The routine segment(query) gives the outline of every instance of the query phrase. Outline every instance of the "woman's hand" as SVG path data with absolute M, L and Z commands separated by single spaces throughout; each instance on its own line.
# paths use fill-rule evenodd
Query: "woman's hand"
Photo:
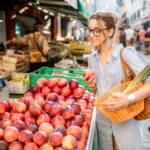
M 111 99 L 112 97 L 111 101 L 107 102 L 104 102 L 103 105 L 105 110 L 112 112 L 120 110 L 128 106 L 129 106 L 129 102 L 127 96 L 122 93 L 116 92 L 118 93 L 112 93 L 111 95 Z
M 83 79 L 85 83 L 88 87 L 92 88 L 96 86 L 96 76 L 94 74 L 88 81 L 87 77 L 88 79 L 88 75 L 83 78 Z

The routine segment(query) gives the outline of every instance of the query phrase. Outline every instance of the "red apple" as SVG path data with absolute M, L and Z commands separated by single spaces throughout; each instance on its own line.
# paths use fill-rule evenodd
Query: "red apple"
M 10 109 L 12 109 L 15 102 L 14 100 L 10 99 L 7 101 Z
M 65 150 L 61 147 L 57 147 L 53 150 Z
M 62 115 L 64 119 L 69 119 L 74 117 L 75 115 L 73 108 L 69 107 L 68 107 L 62 111 Z
M 40 100 L 34 99 L 33 99 L 30 105 L 39 105 L 42 109 L 43 106 L 43 102 L 44 104 L 43 100 L 39 99 Z
M 0 140 L 0 149 L 3 150 L 8 150 L 9 146 L 9 145 L 6 141 L 2 140 Z
M 79 140 L 85 143 L 86 145 L 86 136 L 82 135 L 81 139 Z
M 24 98 L 20 98 L 19 100 L 18 98 L 18 102 L 21 102 L 25 104 L 26 106 L 26 108 L 28 108 L 30 104 L 29 100 Z
M 24 150 L 39 150 L 38 146 L 34 143 L 28 143 L 24 146 Z
M 85 69 L 83 72 L 83 77 L 87 76 L 88 81 L 93 75 L 94 75 L 96 74 L 92 71 L 94 70 L 89 69 Z
M 74 99 L 75 101 L 75 97 L 72 95 L 68 95 L 70 96 L 66 97 L 66 101 L 68 99 Z
M 1 141 L 4 135 L 4 131 L 1 127 L 0 130 L 0 139 Z
M 85 116 L 85 122 L 89 123 L 87 124 L 90 125 L 91 123 L 91 117 L 89 116 Z
M 12 122 L 14 122 L 18 120 L 20 120 L 24 121 L 25 118 L 23 114 L 21 113 L 13 113 L 12 111 L 11 118 Z
M 84 100 L 78 100 L 77 102 L 80 106 L 81 107 L 85 108 L 86 110 L 87 106 L 87 102 Z
M 58 94 L 56 93 L 51 93 L 47 95 L 47 100 L 54 101 L 54 102 L 58 101 Z
M 1 124 L 3 129 L 4 129 L 12 125 L 12 121 L 9 119 L 4 119 L 2 120 L 2 124 Z
M 80 114 L 81 110 L 81 108 L 79 104 L 78 103 L 74 103 L 70 105 L 73 109 L 75 114 L 76 115 Z
M 77 115 L 72 119 L 78 122 L 80 127 L 84 126 L 83 125 L 84 120 L 82 116 L 81 115 Z
M 51 123 L 52 124 L 54 128 L 58 126 L 64 126 L 65 124 L 65 120 L 62 116 L 59 116 L 52 118 Z
M 67 107 L 67 103 L 64 101 L 60 101 L 56 103 L 59 104 L 62 110 L 66 108 Z
M 60 116 L 62 111 L 62 109 L 60 105 L 58 104 L 53 104 L 51 107 L 50 111 L 49 109 L 49 114 L 51 117 Z
M 24 114 L 24 116 L 25 118 L 32 117 L 30 112 L 28 111 L 27 110 Z
M 84 95 L 85 91 L 85 87 L 82 85 L 77 86 L 81 89 L 82 89 Z
M 61 95 L 58 96 L 58 102 L 60 100 L 65 101 L 65 97 Z
M 9 112 L 6 112 L 0 115 L 0 120 L 6 119 L 10 119 L 11 116 Z
M 88 129 L 87 128 L 83 126 L 81 129 L 82 129 L 82 134 L 87 137 L 88 137 Z
M 30 124 L 36 124 L 36 119 L 33 117 L 28 117 L 27 119 L 26 117 L 24 121 L 26 126 Z
M 47 84 L 47 80 L 44 78 L 39 78 L 37 81 L 37 85 L 41 88 L 42 88 Z
M 82 141 L 78 141 L 77 144 L 77 149 L 80 150 L 85 150 L 85 143 Z
M 63 126 L 57 126 L 54 131 L 55 132 L 61 132 L 64 137 L 66 134 L 66 128 Z
M 30 92 L 26 92 L 24 95 L 24 97 L 32 96 L 33 98 L 33 94 Z
M 50 110 L 52 105 L 56 103 L 52 101 L 45 101 L 43 108 L 43 110 L 47 113 L 49 113 Z
M 70 98 L 66 99 L 66 103 L 68 104 L 72 104 L 76 102 L 75 99 L 68 99 Z
M 55 133 L 52 133 L 49 137 L 48 141 L 50 145 L 55 146 L 60 146 L 62 143 L 63 137 L 62 133 L 58 132 L 53 132 Z
M 70 125 L 71 127 L 71 120 L 66 120 L 65 126 L 67 129 Z
M 15 127 L 20 131 L 25 129 L 25 123 L 23 121 L 19 120 L 16 121 L 11 125 Z
M 53 87 L 51 92 L 53 93 L 57 93 L 59 96 L 61 93 L 61 88 L 57 87 L 59 86 L 55 86 Z
M 77 88 L 73 90 L 73 95 L 74 97 L 79 99 L 80 98 L 83 96 L 83 92 L 81 88 Z
M 41 115 L 42 114 L 42 110 L 40 106 L 38 105 L 31 105 L 28 110 L 29 110 L 29 111 L 33 117 L 37 117 Z
M 32 94 L 34 94 L 40 92 L 40 87 L 39 86 L 35 84 L 35 85 L 32 86 L 30 90 Z
M 57 84 L 57 80 L 53 78 L 49 79 L 48 78 L 47 85 L 50 89 L 51 88 L 55 87 Z
M 70 125 L 71 126 L 79 126 L 80 128 L 80 123 L 79 122 L 75 120 L 71 120 Z
M 16 102 L 14 106 L 13 104 L 13 112 L 20 113 L 24 113 L 26 110 L 26 105 L 24 103 L 20 102 Z
M 57 82 L 57 85 L 61 88 L 66 86 L 67 84 L 67 80 L 63 78 L 59 78 Z
M 40 99 L 41 97 L 44 98 L 44 97 L 43 93 L 39 93 L 41 92 L 37 93 L 34 95 L 35 100 L 36 99 Z
M 9 145 L 9 150 L 23 150 L 23 144 L 20 142 L 16 141 L 12 143 Z
M 33 139 L 34 143 L 38 145 L 42 145 L 47 142 L 47 138 L 48 138 L 46 134 L 42 131 L 38 131 L 33 135 Z
M 53 148 L 50 144 L 46 143 L 42 145 L 39 150 L 53 150 Z
M 33 133 L 31 131 L 27 130 L 22 130 L 19 134 L 18 139 L 20 142 L 25 143 L 31 143 L 33 138 Z
M 77 80 L 73 79 L 69 81 L 69 86 L 72 90 L 78 88 L 79 83 L 78 82 Z
M 35 124 L 30 124 L 26 126 L 26 130 L 31 131 L 33 134 L 38 131 L 38 126 Z
M 75 137 L 71 135 L 68 135 L 64 137 L 62 143 L 62 148 L 70 150 L 76 147 L 77 145 L 77 141 Z
M 90 117 L 91 119 L 92 115 L 92 110 L 88 109 L 86 111 L 86 117 Z
M 8 111 L 9 107 L 8 103 L 5 101 L 0 101 L 0 114 L 2 114 Z
M 61 91 L 61 95 L 65 97 L 67 97 L 71 95 L 71 91 L 70 87 L 66 86 L 67 87 L 63 87 Z
M 66 133 L 68 135 L 72 135 L 73 136 L 78 140 L 80 140 L 82 136 L 82 131 L 80 127 L 78 126 L 71 126 L 67 128 Z
M 38 126 L 43 123 L 45 122 L 50 123 L 51 119 L 49 115 L 47 114 L 43 114 L 39 116 L 37 120 L 37 124 Z
M 81 113 L 84 117 L 86 114 L 86 109 L 83 107 L 81 107 Z
M 19 132 L 17 128 L 12 126 L 10 126 L 6 128 L 4 132 L 4 139 L 8 142 L 15 142 L 13 141 L 17 140 L 18 136 L 19 136 Z
M 52 133 L 54 129 L 52 125 L 49 123 L 46 122 L 42 123 L 39 127 L 39 131 L 41 131 L 45 132 L 48 136 Z
M 51 91 L 51 90 L 48 86 L 44 86 L 42 89 L 42 92 L 44 96 L 47 96 Z

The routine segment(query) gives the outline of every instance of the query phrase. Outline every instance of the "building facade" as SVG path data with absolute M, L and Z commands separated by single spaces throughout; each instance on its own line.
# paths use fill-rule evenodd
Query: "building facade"
M 117 2 L 119 6 L 119 13 L 120 23 L 124 23 L 128 25 L 131 25 L 132 28 L 136 28 L 138 29 L 142 27 L 140 26 L 144 26 L 145 29 L 149 27 L 150 25 L 150 0 L 117 0 Z

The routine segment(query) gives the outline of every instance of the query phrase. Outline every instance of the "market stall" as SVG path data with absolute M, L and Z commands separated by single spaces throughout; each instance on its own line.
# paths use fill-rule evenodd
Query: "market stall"
M 29 74 L 21 73 L 13 73 L 13 77 L 11 81 L 7 82 L 7 87 L 9 87 L 9 92 L 17 94 L 23 94 L 21 98 L 17 98 L 5 99 L 5 101 L 0 101 L 0 117 L 1 137 L 0 147 L 3 143 L 6 147 L 9 147 L 15 148 L 16 145 L 29 150 L 29 147 L 32 146 L 37 149 L 39 148 L 45 150 L 45 148 L 55 149 L 59 147 L 70 149 L 76 148 L 81 149 L 91 150 L 93 145 L 94 134 L 95 128 L 96 110 L 93 106 L 93 102 L 95 98 L 94 94 L 88 89 L 83 80 L 83 71 L 69 68 L 68 69 L 54 68 L 44 67 L 34 72 L 30 73 L 30 88 L 28 92 L 24 85 L 29 85 Z M 24 134 L 28 134 L 29 138 L 25 139 Z M 39 141 L 40 136 L 43 140 Z M 34 127 L 37 127 L 35 132 Z M 14 116 L 18 114 L 20 116 Z M 10 136 L 6 136 L 9 134 Z

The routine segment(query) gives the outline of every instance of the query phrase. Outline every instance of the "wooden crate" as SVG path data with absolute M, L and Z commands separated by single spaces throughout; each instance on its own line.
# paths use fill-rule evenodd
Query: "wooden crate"
M 12 77 L 13 79 L 17 78 L 15 79 L 20 78 L 25 78 L 26 77 L 27 78 L 27 82 L 29 83 L 25 84 L 24 85 L 23 81 L 16 81 L 18 80 L 15 81 L 13 80 L 6 82 L 9 88 L 9 92 L 15 94 L 24 94 L 29 88 L 30 75 L 27 73 L 12 73 Z

